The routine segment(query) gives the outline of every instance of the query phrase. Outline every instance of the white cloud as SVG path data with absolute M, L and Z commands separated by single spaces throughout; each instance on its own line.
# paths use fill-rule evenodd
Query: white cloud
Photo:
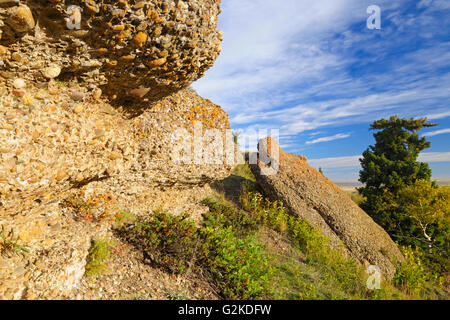
M 308 159 L 308 163 L 313 167 L 332 168 L 340 168 L 355 167 L 359 167 L 360 165 L 359 159 L 361 158 L 361 155 L 356 155 L 354 156 L 347 156 L 330 158 L 312 159 Z M 426 153 L 421 153 L 418 158 L 418 161 L 430 163 L 446 162 L 450 162 L 450 152 L 430 152 Z
M 428 7 L 431 10 L 440 10 L 449 9 L 450 7 L 450 2 L 449 4 L 448 0 L 422 0 L 418 3 L 417 7 L 420 8 Z
M 450 117 L 448 106 L 450 99 L 450 42 L 434 40 L 437 34 L 449 36 L 445 21 L 437 21 L 430 12 L 436 12 L 436 8 L 445 8 L 447 0 L 421 0 L 421 10 L 412 15 L 400 12 L 410 0 L 380 0 L 376 3 L 382 7 L 383 32 L 370 32 L 364 29 L 367 6 L 373 4 L 373 0 L 228 0 L 222 2 L 223 13 L 219 16 L 220 27 L 224 32 L 223 50 L 215 64 L 202 79 L 194 83 L 194 88 L 203 96 L 222 106 L 229 114 L 232 127 L 243 131 L 240 142 L 243 149 L 255 151 L 258 138 L 253 131 L 264 128 L 280 128 L 280 143 L 287 152 L 305 153 L 317 143 L 330 140 L 322 134 L 344 139 L 335 133 L 354 129 L 335 129 L 343 126 L 369 122 L 396 114 L 401 117 L 423 117 L 427 114 L 429 119 L 439 119 Z M 359 167 L 359 156 L 310 160 L 323 168 Z M 408 46 L 421 37 L 433 40 L 421 48 Z M 445 154 L 427 154 L 429 162 L 446 158 Z M 307 148 L 304 143 L 306 138 L 295 136 L 309 130 Z M 385 58 L 395 52 L 395 59 Z M 360 73 L 366 69 L 374 71 Z
M 429 119 L 440 119 L 450 117 L 450 111 L 443 111 L 445 112 L 431 114 L 426 117 Z
M 424 162 L 430 163 L 445 162 L 450 162 L 450 152 L 429 152 L 427 153 L 421 153 L 419 156 L 418 160 Z
M 450 98 L 450 73 L 443 73 L 439 76 L 429 77 L 430 73 L 447 69 L 450 59 L 450 43 L 438 44 L 406 54 L 398 61 L 387 66 L 390 72 L 377 72 L 359 77 L 349 74 L 349 65 L 362 62 L 346 51 L 362 46 L 367 51 L 374 52 L 373 57 L 364 58 L 364 65 L 378 65 L 389 49 L 384 45 L 387 41 L 395 43 L 398 31 L 419 24 L 429 29 L 429 15 L 417 16 L 424 21 L 406 21 L 415 16 L 405 17 L 392 10 L 390 16 L 382 16 L 396 22 L 395 26 L 382 29 L 385 39 L 381 41 L 374 32 L 353 31 L 349 27 L 355 23 L 364 23 L 367 18 L 366 9 L 373 2 L 368 0 L 286 0 L 280 1 L 258 0 L 229 0 L 222 3 L 223 12 L 220 16 L 220 27 L 224 32 L 223 50 L 214 67 L 207 72 L 206 76 L 193 85 L 198 92 L 226 109 L 233 127 L 278 127 L 282 136 L 291 135 L 332 125 L 341 125 L 368 122 L 395 114 L 406 117 L 419 117 L 427 114 L 431 105 L 442 114 L 448 106 L 442 105 L 442 101 Z M 386 1 L 378 2 L 384 12 L 390 9 L 401 7 L 406 1 Z M 423 6 L 431 7 L 439 3 L 424 1 Z
M 360 165 L 359 160 L 362 157 L 359 155 L 355 156 L 351 156 L 337 157 L 330 158 L 314 159 L 308 159 L 308 163 L 313 167 L 332 168 L 358 167 Z
M 424 137 L 430 137 L 442 134 L 450 133 L 450 128 L 446 129 L 444 129 L 428 132 L 423 134 Z
M 336 135 L 325 137 L 314 139 L 316 140 L 307 141 L 306 144 L 314 144 L 323 142 L 336 141 L 334 140 L 344 139 L 350 137 L 350 134 L 336 134 Z

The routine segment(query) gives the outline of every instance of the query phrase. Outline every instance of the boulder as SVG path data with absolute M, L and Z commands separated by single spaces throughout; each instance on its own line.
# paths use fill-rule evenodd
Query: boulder
M 305 157 L 287 153 L 282 150 L 274 139 L 269 137 L 260 141 L 258 145 L 259 154 L 257 159 L 251 167 L 259 184 L 267 195 L 274 200 L 281 200 L 291 214 L 306 220 L 312 225 L 321 229 L 324 235 L 331 239 L 330 244 L 365 265 L 377 265 L 386 279 L 392 278 L 395 273 L 395 263 L 403 261 L 403 257 L 397 246 L 383 229 L 377 224 L 360 208 L 352 200 L 349 196 L 336 185 L 315 169 L 309 166 Z
M 213 64 L 221 50 L 222 33 L 217 30 L 217 17 L 220 12 L 220 0 L 175 0 L 159 1 L 153 0 L 141 1 L 91 0 L 58 1 L 54 0 L 30 0 L 21 4 L 17 1 L 3 1 L 0 5 L 0 45 L 8 48 L 10 53 L 0 68 L 17 74 L 26 73 L 28 78 L 40 80 L 59 75 L 63 79 L 76 77 L 78 81 L 103 86 L 104 92 L 112 97 L 136 99 L 135 90 L 147 90 L 143 96 L 150 102 L 154 102 L 185 87 L 202 76 Z M 47 72 L 49 67 L 60 68 L 62 72 Z M 13 54 L 20 55 L 20 59 L 12 59 Z

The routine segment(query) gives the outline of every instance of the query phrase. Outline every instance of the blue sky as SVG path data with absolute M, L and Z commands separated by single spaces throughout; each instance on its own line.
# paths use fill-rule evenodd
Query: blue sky
M 421 155 L 421 160 L 430 163 L 434 178 L 450 178 L 450 0 L 386 1 L 362 0 L 224 0 L 218 26 L 224 33 L 223 50 L 216 63 L 193 87 L 203 96 L 222 106 L 228 112 L 233 129 L 242 131 L 242 146 L 249 142 L 251 147 L 256 146 L 257 130 L 278 129 L 281 146 L 285 151 L 306 156 L 314 167 L 323 167 L 325 174 L 335 181 L 357 181 L 359 168 L 358 158 L 367 147 L 374 142 L 369 126 L 374 120 L 393 115 L 404 117 L 427 117 L 440 126 L 422 130 L 433 146 Z M 366 23 L 368 16 L 367 9 L 371 4 L 381 7 L 381 30 L 368 30 Z

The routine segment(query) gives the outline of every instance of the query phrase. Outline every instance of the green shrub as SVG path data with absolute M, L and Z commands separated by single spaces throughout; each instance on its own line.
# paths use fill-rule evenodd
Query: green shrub
M 202 233 L 204 238 L 203 249 L 203 264 L 211 273 L 216 281 L 219 288 L 226 298 L 231 299 L 258 299 L 266 296 L 269 290 L 267 285 L 273 271 L 270 265 L 270 258 L 265 252 L 263 247 L 254 236 L 247 236 L 241 239 L 236 235 L 231 226 L 224 228 L 213 229 L 210 227 L 203 228 Z
M 380 290 L 369 290 L 366 286 L 366 276 L 361 265 L 330 245 L 330 240 L 306 221 L 287 213 L 280 201 L 271 202 L 255 191 L 241 193 L 241 201 L 243 211 L 226 202 L 224 198 L 209 198 L 202 202 L 211 209 L 204 216 L 203 224 L 197 228 L 187 215 L 174 216 L 163 213 L 156 213 L 151 221 L 137 223 L 134 227 L 122 228 L 129 233 L 128 238 L 141 246 L 148 257 L 159 266 L 175 273 L 183 272 L 190 268 L 207 276 L 214 284 L 220 294 L 228 299 L 400 299 L 417 297 L 399 290 L 388 282 L 384 282 Z M 398 268 L 395 280 L 395 284 L 412 292 L 424 285 L 424 270 L 416 260 L 407 255 L 407 262 Z M 277 244 L 270 249 L 264 245 L 264 235 L 269 229 L 289 248 L 281 253 L 277 251 Z
M 319 229 L 313 227 L 306 221 L 297 217 L 289 215 L 284 208 L 281 201 L 271 201 L 265 198 L 261 194 L 254 192 L 244 192 L 241 196 L 241 203 L 245 209 L 253 213 L 257 218 L 259 223 L 269 227 L 276 231 L 286 234 L 293 244 L 296 247 L 306 254 L 307 261 L 321 267 L 321 271 L 331 279 L 334 279 L 341 288 L 350 292 L 354 293 L 359 290 L 365 292 L 364 279 L 362 267 L 353 260 L 344 256 L 340 251 L 330 247 L 329 239 L 323 235 Z
M 108 266 L 107 262 L 111 254 L 110 247 L 114 245 L 114 243 L 108 240 L 102 239 L 100 240 L 95 240 L 92 244 L 89 250 L 85 272 L 86 276 L 90 277 L 92 276 L 96 276 L 100 275 L 104 273 L 108 270 Z
M 365 293 L 365 279 L 362 266 L 352 259 L 348 257 L 344 256 L 342 252 L 331 247 L 329 239 L 321 234 L 320 230 L 312 226 L 304 220 L 299 219 L 295 217 L 289 217 L 289 230 L 292 241 L 298 246 L 298 248 L 306 254 L 307 261 L 321 267 L 321 270 L 331 279 L 335 280 L 336 284 L 342 289 L 352 294 Z
M 258 192 L 248 192 L 244 189 L 241 195 L 240 200 L 241 204 L 245 210 L 251 213 L 256 221 L 258 225 L 262 225 L 267 226 L 279 232 L 284 232 L 287 228 L 287 224 L 288 216 L 285 210 L 281 201 L 276 201 L 272 202 L 264 197 Z
M 181 273 L 185 272 L 195 259 L 196 252 L 199 242 L 197 229 L 193 221 L 187 219 L 188 215 L 186 214 L 179 216 L 170 215 L 165 213 L 157 212 L 151 221 L 137 224 L 132 237 L 135 241 L 141 242 L 144 248 L 144 251 L 152 261 L 153 263 L 170 271 L 176 273 Z
M 137 217 L 129 212 L 127 211 L 119 211 L 115 216 L 115 218 L 116 228 L 120 229 L 121 228 L 125 225 L 134 223 L 137 219 Z
M 232 174 L 243 178 L 252 182 L 256 182 L 256 179 L 250 168 L 248 164 L 239 164 L 241 165 L 237 165 Z
M 254 216 L 248 212 L 242 210 L 238 210 L 229 204 L 224 201 L 218 201 L 211 198 L 206 198 L 202 203 L 209 208 L 210 212 L 204 215 L 204 227 L 221 228 L 225 228 L 232 227 L 235 232 L 242 234 L 246 234 L 249 232 L 257 230 L 259 226 Z
M 255 299 L 263 296 L 268 290 L 265 284 L 271 275 L 270 258 L 265 252 L 263 247 L 249 231 L 253 225 L 244 212 L 239 212 L 224 203 L 216 202 L 208 198 L 204 203 L 210 207 L 211 211 L 205 215 L 204 224 L 198 229 L 192 221 L 187 219 L 187 215 L 175 216 L 164 213 L 156 213 L 151 221 L 137 223 L 128 236 L 132 243 L 140 245 L 146 254 L 157 266 L 162 267 L 173 273 L 181 273 L 186 271 L 189 267 L 195 270 L 201 268 L 205 273 L 210 275 L 222 295 L 229 299 Z
M 405 258 L 405 262 L 397 266 L 396 273 L 393 280 L 393 283 L 398 286 L 410 293 L 418 294 L 423 288 L 429 277 L 427 274 L 423 264 L 421 260 L 421 254 L 419 250 L 415 248 L 415 250 L 410 247 L 400 247 L 401 250 Z

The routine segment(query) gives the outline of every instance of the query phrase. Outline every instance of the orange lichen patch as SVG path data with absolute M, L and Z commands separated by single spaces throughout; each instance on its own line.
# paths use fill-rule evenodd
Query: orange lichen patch
M 86 197 L 84 191 L 80 189 L 80 191 L 66 199 L 65 204 L 75 210 L 75 214 L 79 217 L 86 221 L 99 222 L 107 219 L 112 220 L 118 208 L 116 208 L 117 202 L 114 196 L 108 193 L 98 194 L 94 193 Z
M 148 61 L 146 62 L 147 66 L 152 67 L 152 68 L 161 66 L 166 63 L 167 59 L 165 58 L 161 58 L 159 59 Z
M 148 17 L 150 21 L 158 21 L 159 19 L 159 13 L 155 10 L 153 10 L 149 9 L 147 14 L 147 18 Z

